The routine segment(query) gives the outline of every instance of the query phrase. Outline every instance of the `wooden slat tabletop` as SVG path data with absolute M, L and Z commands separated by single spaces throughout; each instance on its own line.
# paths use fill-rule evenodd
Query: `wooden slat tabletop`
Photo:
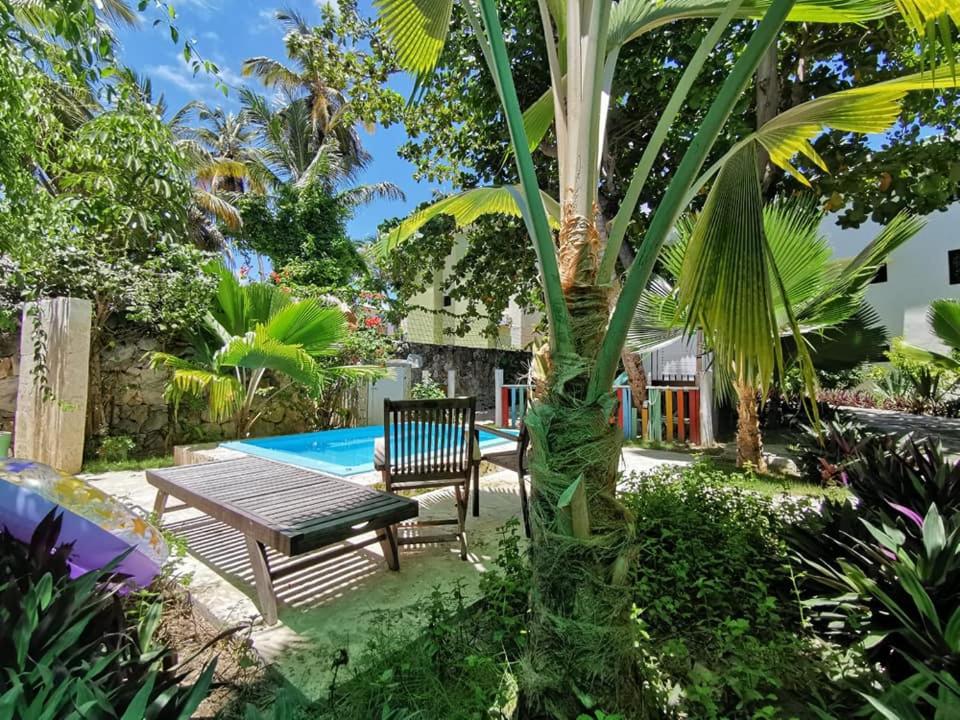
M 383 492 L 306 469 L 253 457 L 201 464 L 181 466 L 147 471 L 148 483 L 290 557 L 418 516 L 418 503 L 414 500 Z

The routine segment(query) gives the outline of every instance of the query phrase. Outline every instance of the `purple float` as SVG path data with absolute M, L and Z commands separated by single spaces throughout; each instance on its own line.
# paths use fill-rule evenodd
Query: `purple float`
M 28 543 L 38 523 L 56 506 L 63 514 L 60 543 L 75 543 L 69 561 L 74 576 L 103 567 L 117 557 L 133 548 L 117 568 L 117 572 L 124 574 L 137 586 L 146 586 L 157 576 L 168 555 L 167 547 L 159 531 L 106 493 L 77 478 L 60 472 L 45 464 L 24 460 L 0 458 L 0 527 L 5 527 L 17 539 Z

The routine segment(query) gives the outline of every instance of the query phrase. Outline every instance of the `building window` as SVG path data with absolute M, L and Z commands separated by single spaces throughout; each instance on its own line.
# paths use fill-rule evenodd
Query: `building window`
M 948 251 L 948 262 L 949 282 L 951 285 L 960 284 L 960 249 L 956 249 Z
M 878 267 L 877 271 L 874 277 L 871 282 L 873 284 L 886 283 L 888 280 L 888 267 L 886 262 Z
M 443 298 L 443 307 L 450 307 L 452 304 L 452 298 L 448 295 L 444 295 Z

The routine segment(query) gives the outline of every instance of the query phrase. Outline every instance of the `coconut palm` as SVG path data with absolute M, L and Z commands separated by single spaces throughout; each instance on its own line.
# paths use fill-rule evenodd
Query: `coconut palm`
M 344 157 L 336 140 L 329 138 L 318 144 L 310 131 L 310 119 L 303 105 L 288 106 L 275 111 L 264 97 L 247 89 L 242 89 L 241 96 L 245 115 L 258 133 L 262 175 L 274 186 L 290 182 L 300 187 L 317 182 L 322 183 L 331 194 L 350 206 L 362 205 L 377 199 L 404 199 L 404 194 L 395 184 L 388 182 L 354 185 L 358 168 L 349 158 Z
M 800 152 L 823 164 L 808 142 L 827 126 L 853 132 L 881 132 L 897 120 L 900 101 L 909 90 L 957 85 L 952 66 L 872 87 L 859 88 L 801 105 L 767 122 L 707 173 L 700 172 L 727 119 L 784 22 L 860 22 L 902 11 L 911 28 L 931 43 L 954 32 L 951 17 L 960 17 L 959 0 L 662 0 L 538 0 L 551 82 L 542 98 L 523 114 L 512 77 L 508 45 L 515 37 L 502 27 L 495 0 L 464 0 L 459 5 L 499 94 L 520 184 L 510 187 L 473 189 L 415 214 L 383 239 L 381 251 L 413 236 L 424 221 L 444 212 L 465 224 L 488 212 L 509 212 L 524 219 L 538 261 L 549 337 L 540 359 L 547 373 L 538 380 L 526 424 L 532 437 L 533 518 L 531 615 L 527 647 L 520 678 L 525 702 L 535 713 L 569 719 L 598 706 L 614 708 L 631 718 L 645 716 L 644 680 L 638 673 L 629 620 L 629 594 L 615 589 L 629 582 L 631 562 L 630 517 L 615 499 L 620 438 L 611 422 L 615 407 L 612 385 L 637 303 L 647 286 L 662 246 L 694 195 L 745 147 L 764 147 L 773 162 L 789 169 L 793 156 Z M 628 184 L 625 199 L 609 224 L 597 209 L 601 151 L 621 50 L 632 41 L 649 41 L 652 30 L 690 18 L 714 20 L 682 76 Z M 759 20 L 675 168 L 663 198 L 645 200 L 652 213 L 638 252 L 620 284 L 614 275 L 619 250 L 639 203 L 648 174 L 707 57 L 733 20 Z M 442 54 L 454 0 L 376 0 L 381 23 L 392 44 L 398 63 L 425 83 Z M 559 199 L 544 198 L 530 152 L 552 128 L 556 147 Z
M 231 419 L 238 438 L 247 436 L 271 401 L 293 384 L 317 395 L 331 382 L 338 379 L 359 380 L 380 376 L 380 369 L 363 366 L 336 366 L 329 364 L 349 330 L 347 317 L 338 305 L 321 303 L 318 299 L 293 300 L 278 286 L 268 283 L 241 284 L 226 267 L 218 263 L 210 269 L 218 279 L 214 304 L 205 320 L 205 325 L 192 337 L 193 355 L 188 359 L 157 351 L 151 355 L 151 367 L 171 369 L 172 374 L 166 389 L 167 398 L 176 406 L 187 396 L 206 397 L 210 417 L 215 423 Z M 261 387 L 268 373 L 281 381 L 262 397 Z M 254 407 L 259 397 L 260 410 Z
M 266 87 L 279 91 L 285 100 L 280 115 L 291 115 L 290 123 L 303 126 L 309 134 L 310 142 L 316 150 L 329 138 L 333 138 L 340 153 L 349 167 L 359 168 L 369 162 L 370 157 L 363 148 L 360 138 L 352 122 L 343 121 L 349 115 L 350 103 L 343 95 L 342 88 L 333 87 L 325 75 L 325 58 L 317 56 L 311 41 L 312 32 L 310 26 L 301 15 L 290 9 L 275 12 L 275 17 L 286 30 L 284 41 L 290 64 L 264 56 L 251 57 L 243 62 L 242 75 L 259 77 Z
M 888 255 L 919 231 L 923 221 L 904 215 L 897 216 L 853 259 L 841 262 L 832 257 L 829 243 L 820 230 L 824 215 L 807 200 L 793 199 L 761 206 L 748 180 L 732 171 L 738 165 L 730 164 L 716 182 L 702 214 L 682 219 L 677 228 L 676 240 L 663 248 L 660 258 L 664 274 L 655 278 L 638 304 L 627 345 L 636 352 L 648 352 L 694 330 L 700 330 L 712 353 L 720 391 L 736 398 L 738 411 L 737 462 L 765 472 L 757 405 L 784 366 L 784 356 L 792 352 L 808 379 L 812 376 L 811 355 L 832 339 L 846 343 L 846 353 L 851 353 L 850 340 L 866 335 L 872 343 L 882 344 L 886 337 L 873 311 L 864 301 L 865 290 Z M 734 219 L 752 217 L 760 222 L 734 224 Z

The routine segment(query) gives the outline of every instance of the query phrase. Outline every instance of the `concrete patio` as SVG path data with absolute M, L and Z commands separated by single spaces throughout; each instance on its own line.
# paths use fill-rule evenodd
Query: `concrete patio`
M 378 543 L 283 578 L 276 586 L 279 601 L 280 623 L 271 627 L 262 624 L 253 599 L 256 595 L 243 537 L 239 533 L 192 509 L 166 515 L 164 527 L 185 541 L 189 553 L 180 561 L 176 573 L 190 578 L 187 586 L 193 602 L 215 625 L 226 627 L 254 622 L 253 648 L 309 699 L 324 698 L 330 685 L 332 660 L 341 648 L 356 657 L 369 635 L 378 612 L 407 608 L 438 586 L 449 587 L 459 582 L 468 596 L 476 593 L 480 574 L 495 564 L 499 528 L 519 514 L 520 504 L 516 476 L 509 472 L 490 472 L 481 477 L 480 518 L 468 517 L 469 559 L 461 562 L 455 543 L 413 545 L 402 547 L 399 573 L 387 570 Z M 146 513 L 153 505 L 155 491 L 146 482 L 143 471 L 106 473 L 84 476 L 89 482 Z M 626 472 L 650 470 L 662 464 L 687 464 L 693 459 L 688 455 L 625 447 L 622 466 Z M 418 495 L 421 518 L 449 517 L 455 507 L 451 491 L 445 489 Z M 290 561 L 274 555 L 270 563 L 277 568 Z

